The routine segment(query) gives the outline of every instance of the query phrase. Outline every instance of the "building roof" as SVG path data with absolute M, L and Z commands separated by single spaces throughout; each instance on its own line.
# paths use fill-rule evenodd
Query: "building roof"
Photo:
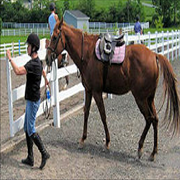
M 87 15 L 78 10 L 66 10 L 64 14 L 67 13 L 71 14 L 73 16 L 77 19 L 90 19 Z

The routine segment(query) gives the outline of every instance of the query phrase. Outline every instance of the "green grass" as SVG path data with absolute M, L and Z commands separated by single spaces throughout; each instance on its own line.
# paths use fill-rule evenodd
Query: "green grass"
M 21 42 L 25 42 L 27 40 L 27 36 L 1 36 L 1 40 L 0 44 L 9 43 L 13 43 L 11 42 L 18 43 L 19 39 Z M 39 37 L 40 39 L 45 38 L 49 39 L 49 35 L 45 36 L 41 36 L 41 34 Z
M 96 8 L 103 8 L 107 9 L 114 4 L 118 4 L 118 3 L 120 0 L 95 0 L 95 4 Z M 69 0 L 70 6 L 71 8 L 76 6 L 78 4 L 79 0 Z M 57 1 L 56 4 L 58 4 L 59 7 L 63 7 L 64 1 L 65 0 L 60 0 L 62 1 Z M 152 0 L 141 0 L 141 2 L 148 3 L 148 4 L 152 4 Z M 128 1 L 126 0 L 121 0 L 121 1 L 123 5 L 124 4 Z
M 118 5 L 119 0 L 95 0 L 95 8 L 98 9 L 102 8 L 106 10 L 108 10 L 110 6 L 114 5 Z M 155 9 L 150 7 L 144 6 L 146 15 L 148 20 L 149 19 L 151 18 L 149 17 L 152 17 L 155 11 Z M 79 1 L 77 0 L 69 0 L 70 6 L 72 8 L 77 6 L 75 5 L 77 5 Z M 62 0 L 60 1 L 55 2 L 57 3 L 58 7 L 63 7 L 63 5 L 64 1 Z M 141 2 L 148 3 L 148 4 L 152 4 L 152 0 L 141 0 Z M 124 5 L 127 1 L 128 0 L 121 0 L 122 4 Z
M 96 8 L 103 8 L 107 9 L 111 6 L 109 5 L 116 4 L 120 1 L 118 0 L 95 0 L 95 4 Z M 79 0 L 69 0 L 70 6 L 71 8 L 76 6 L 78 4 Z M 61 1 L 57 1 L 56 4 L 58 4 L 59 7 L 63 7 L 64 2 L 63 0 Z M 124 2 L 123 3 L 127 2 L 127 0 L 120 0 Z
M 156 31 L 159 32 L 163 32 L 161 31 L 167 32 L 167 31 L 171 32 L 173 29 L 173 31 L 178 30 L 180 29 L 180 25 L 179 27 L 174 27 L 166 28 L 158 29 L 154 28 L 144 29 L 144 33 L 147 34 L 148 32 L 155 33 Z

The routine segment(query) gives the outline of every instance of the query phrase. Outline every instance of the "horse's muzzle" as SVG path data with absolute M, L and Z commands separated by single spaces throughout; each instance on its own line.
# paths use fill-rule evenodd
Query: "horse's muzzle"
M 55 61 L 56 57 L 56 54 L 54 53 L 49 54 L 51 55 L 47 54 L 45 58 L 46 62 L 46 63 L 48 66 L 52 66 L 52 62 Z
M 46 64 L 47 66 L 51 66 L 52 64 L 50 60 L 49 54 L 48 56 L 47 54 L 45 58 Z

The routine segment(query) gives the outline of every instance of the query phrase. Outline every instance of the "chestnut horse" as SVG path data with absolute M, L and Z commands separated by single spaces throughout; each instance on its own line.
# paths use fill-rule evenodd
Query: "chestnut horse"
M 105 131 L 106 139 L 106 147 L 109 148 L 110 142 L 110 134 L 107 126 L 105 108 L 102 95 L 103 92 L 121 95 L 131 91 L 139 108 L 145 119 L 146 123 L 144 130 L 139 141 L 138 152 L 139 159 L 142 156 L 144 140 L 151 125 L 153 126 L 154 132 L 154 145 L 153 150 L 149 158 L 149 160 L 153 161 L 157 152 L 158 144 L 158 119 L 155 107 L 154 100 L 156 90 L 159 78 L 159 65 L 163 73 L 165 98 L 167 95 L 167 104 L 165 113 L 164 124 L 168 124 L 168 128 L 173 128 L 173 133 L 177 133 L 179 130 L 180 113 L 179 112 L 179 99 L 177 89 L 177 82 L 171 65 L 165 57 L 155 53 L 148 49 L 145 45 L 139 44 L 126 46 L 126 50 L 124 62 L 120 65 L 116 65 L 100 62 L 95 55 L 95 46 L 99 36 L 91 34 L 84 33 L 80 30 L 67 25 L 62 19 L 57 22 L 52 36 L 50 45 L 47 50 L 46 61 L 47 65 L 51 66 L 55 56 L 57 57 L 65 48 L 79 69 L 82 79 L 82 83 L 85 89 L 86 96 L 85 96 L 84 119 L 84 123 L 83 134 L 79 145 L 82 147 L 87 136 L 87 129 L 88 119 L 91 102 L 93 96 L 97 105 Z

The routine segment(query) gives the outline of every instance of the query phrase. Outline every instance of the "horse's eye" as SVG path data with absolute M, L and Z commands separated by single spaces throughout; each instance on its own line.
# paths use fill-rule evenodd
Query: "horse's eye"
M 57 37 L 53 36 L 53 41 L 56 41 Z

